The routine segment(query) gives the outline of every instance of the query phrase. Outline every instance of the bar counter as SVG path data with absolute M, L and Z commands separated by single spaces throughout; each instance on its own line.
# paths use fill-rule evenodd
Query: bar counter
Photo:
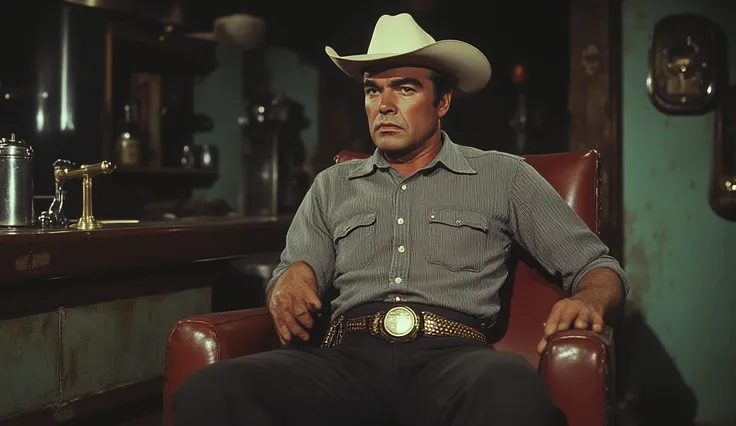
M 284 237 L 290 223 L 290 217 L 265 217 L 261 218 L 216 218 L 135 223 L 104 223 L 103 228 L 85 231 L 72 229 L 0 229 L 0 288 L 7 283 L 19 280 L 45 278 L 55 278 L 156 266 L 171 263 L 199 261 L 280 251 L 284 245 Z
M 243 272 L 243 265 L 253 265 L 267 271 L 283 248 L 291 217 L 267 218 L 220 218 L 141 223 L 106 223 L 103 228 L 94 230 L 0 229 L 0 425 L 52 425 L 75 419 L 94 419 L 93 424 L 107 424 L 109 419 L 132 411 L 131 406 L 159 407 L 167 334 L 178 319 L 214 311 L 262 306 L 262 277 L 255 279 Z M 225 302 L 215 303 L 215 294 Z

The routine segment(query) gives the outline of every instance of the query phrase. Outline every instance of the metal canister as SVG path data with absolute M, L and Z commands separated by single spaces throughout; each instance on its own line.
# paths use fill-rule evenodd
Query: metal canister
M 34 205 L 33 201 L 34 191 L 33 177 L 34 171 L 34 153 L 32 147 L 21 140 L 16 140 L 15 134 L 11 134 L 9 139 L 4 138 L 0 139 L 0 226 L 13 227 L 33 226 L 35 222 Z

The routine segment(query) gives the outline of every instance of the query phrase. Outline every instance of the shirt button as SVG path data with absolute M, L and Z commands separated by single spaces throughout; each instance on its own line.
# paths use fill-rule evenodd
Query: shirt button
M 402 218 L 398 218 L 397 221 L 398 224 L 400 225 L 404 224 L 404 219 Z
M 398 302 L 402 301 L 401 300 L 401 298 L 397 296 L 396 298 L 395 296 L 395 301 Z
M 405 184 L 401 185 L 401 189 L 404 190 L 408 189 L 407 188 L 407 186 L 408 185 Z
M 404 280 L 400 277 L 396 277 L 394 280 L 395 283 L 397 284 L 401 284 L 403 281 Z
M 401 245 L 403 246 L 399 246 L 398 249 L 398 250 L 400 253 L 404 253 L 405 251 L 405 246 Z

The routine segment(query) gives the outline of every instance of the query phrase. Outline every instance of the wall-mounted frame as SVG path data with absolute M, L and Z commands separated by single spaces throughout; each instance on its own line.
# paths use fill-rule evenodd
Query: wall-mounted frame
M 728 62 L 725 38 L 722 28 L 714 22 L 702 16 L 689 14 L 669 15 L 657 22 L 651 34 L 649 46 L 649 71 L 646 82 L 650 98 L 655 107 L 663 113 L 673 115 L 700 114 L 713 110 L 728 78 Z
M 736 221 L 736 86 L 731 86 L 725 94 L 716 111 L 715 137 L 711 178 L 709 193 L 709 203 L 711 207 L 718 215 L 727 220 Z

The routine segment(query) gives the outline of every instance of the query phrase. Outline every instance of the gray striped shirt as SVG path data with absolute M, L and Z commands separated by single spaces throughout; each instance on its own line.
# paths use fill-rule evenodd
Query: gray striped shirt
M 378 150 L 368 159 L 350 161 L 332 166 L 317 175 L 294 218 L 287 235 L 286 246 L 269 285 L 292 263 L 302 261 L 310 265 L 315 273 L 321 295 L 330 286 L 335 286 L 340 294 L 333 302 L 333 318 L 362 303 L 373 301 L 413 302 L 453 309 L 483 319 L 493 316 L 500 308 L 498 292 L 508 275 L 506 262 L 513 241 L 518 242 L 548 271 L 561 277 L 565 289 L 571 293 L 584 275 L 595 268 L 607 267 L 618 273 L 628 293 L 628 281 L 617 261 L 608 254 L 608 249 L 565 202 L 543 177 L 520 157 L 494 151 L 484 151 L 455 144 L 443 132 L 443 145 L 437 157 L 426 167 L 406 179 L 390 166 Z

